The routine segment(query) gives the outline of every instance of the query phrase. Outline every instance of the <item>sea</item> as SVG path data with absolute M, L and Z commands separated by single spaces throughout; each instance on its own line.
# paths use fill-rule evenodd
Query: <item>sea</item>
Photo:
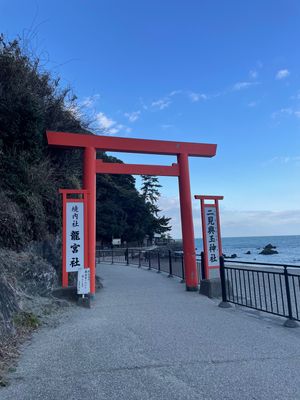
M 230 256 L 235 253 L 237 256 L 236 260 L 245 261 L 252 261 L 281 264 L 281 263 L 300 265 L 300 235 L 289 236 L 266 236 L 244 237 L 226 237 L 222 238 L 222 246 L 223 254 Z M 259 254 L 267 244 L 271 244 L 277 248 L 278 254 L 270 255 L 261 255 Z M 203 249 L 202 237 L 195 240 L 196 253 L 199 254 Z M 251 251 L 249 255 L 244 253 Z

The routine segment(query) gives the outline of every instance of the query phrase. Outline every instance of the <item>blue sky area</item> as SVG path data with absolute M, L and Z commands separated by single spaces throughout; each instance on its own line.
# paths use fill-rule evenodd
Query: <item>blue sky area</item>
M 47 69 L 62 77 L 62 85 L 71 85 L 78 97 L 80 110 L 94 119 L 94 127 L 114 136 L 215 143 L 219 146 L 214 159 L 190 158 L 192 194 L 216 194 L 225 196 L 221 206 L 222 236 L 235 236 L 300 234 L 300 189 L 299 184 L 300 162 L 300 2 L 295 0 L 209 1 L 130 0 L 88 1 L 71 0 L 33 1 L 0 0 L 0 29 L 9 39 L 19 35 L 31 42 L 31 47 L 41 58 Z M 162 188 L 161 207 L 166 215 L 173 216 L 173 236 L 181 237 L 177 178 L 161 178 Z M 169 164 L 175 160 L 169 157 L 130 155 L 123 154 L 119 157 L 128 162 Z M 200 236 L 199 204 L 194 201 L 195 235 Z

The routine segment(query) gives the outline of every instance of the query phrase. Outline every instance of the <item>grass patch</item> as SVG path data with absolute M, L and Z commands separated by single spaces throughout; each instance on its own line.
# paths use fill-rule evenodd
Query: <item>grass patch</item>
M 40 324 L 40 321 L 38 317 L 34 314 L 30 312 L 27 312 L 23 311 L 16 314 L 15 315 L 13 319 L 14 324 L 17 328 L 34 329 L 38 328 Z

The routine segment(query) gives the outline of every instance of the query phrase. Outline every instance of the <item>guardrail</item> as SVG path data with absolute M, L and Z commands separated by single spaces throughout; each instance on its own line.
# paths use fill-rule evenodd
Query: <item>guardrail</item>
M 221 307 L 228 307 L 230 302 L 231 303 L 287 318 L 284 325 L 290 327 L 299 326 L 295 321 L 300 321 L 300 266 L 283 264 L 275 264 L 256 262 L 248 262 L 225 260 L 220 256 L 220 271 L 222 290 L 222 298 Z
M 117 264 L 117 263 L 137 266 L 139 268 L 146 268 L 149 270 L 155 270 L 159 273 L 162 272 L 167 274 L 170 278 L 174 276 L 181 278 L 181 283 L 185 282 L 184 265 L 183 253 L 169 250 L 168 251 L 154 250 L 128 249 L 118 249 L 104 250 L 96 249 L 96 257 L 97 263 L 101 263 L 101 262 L 113 264 Z M 201 260 L 197 261 L 198 275 L 201 270 Z

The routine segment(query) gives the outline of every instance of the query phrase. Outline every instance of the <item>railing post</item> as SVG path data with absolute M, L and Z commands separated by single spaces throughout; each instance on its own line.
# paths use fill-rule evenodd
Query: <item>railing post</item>
M 158 251 L 157 256 L 158 266 L 157 273 L 160 273 L 161 272 L 160 259 L 160 254 Z
M 172 270 L 172 261 L 171 250 L 169 250 L 169 273 L 168 277 L 170 278 L 173 277 Z
M 111 264 L 114 264 L 114 253 L 112 248 L 111 259 Z
M 151 253 L 152 252 L 148 251 L 148 270 L 151 270 Z
M 284 266 L 284 273 L 286 290 L 287 302 L 288 309 L 288 313 L 289 315 L 287 320 L 285 321 L 284 326 L 287 327 L 293 328 L 298 326 L 297 322 L 294 320 L 292 312 L 291 296 L 290 293 L 289 277 L 288 273 L 287 268 L 288 267 Z
M 182 274 L 182 278 L 180 282 L 180 283 L 184 283 L 185 281 L 185 274 L 184 267 L 184 263 L 183 252 L 181 255 L 181 266 Z
M 141 266 L 141 250 L 139 250 L 139 261 L 138 268 L 142 267 Z
M 204 253 L 202 250 L 201 255 L 201 278 L 202 280 L 206 278 L 205 275 L 205 268 L 204 257 Z
M 125 253 L 126 264 L 129 265 L 129 250 L 127 247 Z
M 226 285 L 225 268 L 224 261 L 224 257 L 222 256 L 220 256 L 220 274 L 221 282 L 222 296 L 222 300 L 219 304 L 219 307 L 224 308 L 231 308 L 231 306 L 229 302 L 227 300 Z

